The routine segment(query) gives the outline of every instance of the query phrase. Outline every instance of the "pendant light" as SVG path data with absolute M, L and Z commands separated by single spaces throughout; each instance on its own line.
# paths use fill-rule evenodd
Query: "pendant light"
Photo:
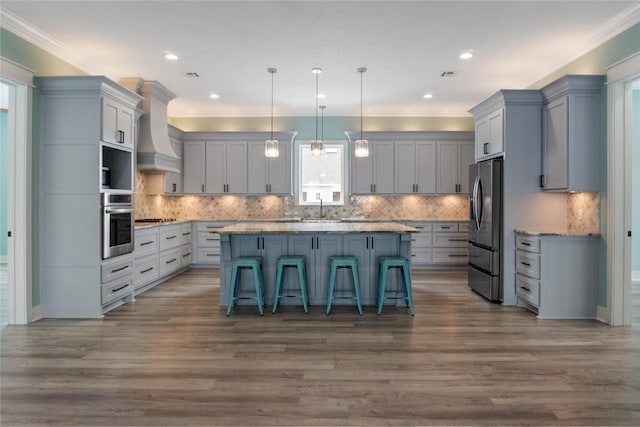
M 361 96 L 360 103 L 360 139 L 355 141 L 355 157 L 369 157 L 369 145 L 368 140 L 363 138 L 363 111 L 362 107 L 363 103 L 363 87 L 362 83 L 363 79 L 363 73 L 367 71 L 367 68 L 363 67 L 356 69 L 360 75 L 361 84 L 360 87 Z
M 326 107 L 326 105 L 320 105 L 319 108 L 321 111 L 321 141 L 324 141 L 324 110 Z
M 271 128 L 270 139 L 265 141 L 265 157 L 279 157 L 279 144 L 278 140 L 273 138 L 273 110 L 274 88 L 274 75 L 277 71 L 277 68 L 268 68 L 267 70 L 271 75 Z
M 316 125 L 315 140 L 311 141 L 310 147 L 310 151 L 312 156 L 317 157 L 324 155 L 325 149 L 323 141 L 318 139 L 318 94 L 319 96 L 318 87 L 318 75 L 322 72 L 322 68 L 313 68 L 312 71 L 316 76 L 316 112 L 315 110 Z

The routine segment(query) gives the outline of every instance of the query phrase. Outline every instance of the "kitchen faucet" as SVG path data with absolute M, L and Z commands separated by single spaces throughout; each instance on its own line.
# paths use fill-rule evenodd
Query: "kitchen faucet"
M 320 202 L 320 211 L 319 218 L 323 218 L 324 217 L 323 210 L 323 201 L 321 197 Z

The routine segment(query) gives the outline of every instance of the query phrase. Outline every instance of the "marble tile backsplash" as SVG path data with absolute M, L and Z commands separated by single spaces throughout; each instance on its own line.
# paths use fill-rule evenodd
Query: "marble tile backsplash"
M 255 196 L 227 195 L 206 196 L 192 195 L 153 195 L 145 194 L 145 182 L 143 174 L 138 173 L 137 191 L 134 197 L 136 218 L 175 218 L 179 220 L 260 220 L 291 218 L 318 218 L 320 208 L 295 205 L 293 196 L 277 196 L 273 195 Z M 325 206 L 323 212 L 327 218 L 355 218 L 379 220 L 467 220 L 469 216 L 468 198 L 464 195 L 417 195 L 389 196 L 372 195 L 368 196 L 349 196 L 346 206 Z M 599 193 L 577 193 L 568 195 L 567 210 L 568 232 L 599 232 Z

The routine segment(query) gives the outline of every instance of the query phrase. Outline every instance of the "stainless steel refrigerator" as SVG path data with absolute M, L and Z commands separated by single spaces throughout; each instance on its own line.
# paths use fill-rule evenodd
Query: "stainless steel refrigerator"
M 502 221 L 503 215 L 503 183 L 502 179 L 503 165 L 502 157 L 486 160 L 470 166 L 470 199 L 469 250 L 468 285 L 473 290 L 491 301 L 498 302 L 503 301 L 503 281 L 501 277 L 502 265 L 502 250 L 501 246 L 503 225 Z

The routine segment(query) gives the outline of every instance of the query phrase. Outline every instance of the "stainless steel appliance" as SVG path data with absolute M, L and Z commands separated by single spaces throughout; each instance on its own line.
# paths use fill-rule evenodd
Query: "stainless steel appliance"
M 115 194 L 108 192 L 103 192 L 102 209 L 103 220 L 102 225 L 102 258 L 105 259 L 133 252 L 134 246 L 134 218 L 131 194 Z
M 503 282 L 501 277 L 502 263 L 502 254 L 501 247 L 503 223 L 503 210 L 502 201 L 503 185 L 502 180 L 503 158 L 496 158 L 476 163 L 470 166 L 470 200 L 469 249 L 468 282 L 469 287 L 490 301 L 499 302 L 503 301 Z

